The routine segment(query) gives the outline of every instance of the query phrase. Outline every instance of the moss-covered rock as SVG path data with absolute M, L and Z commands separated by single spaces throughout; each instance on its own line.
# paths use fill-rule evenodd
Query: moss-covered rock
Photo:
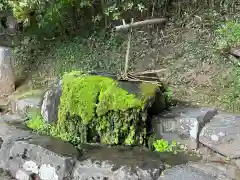
M 61 94 L 50 99 L 49 106 L 52 105 L 51 110 L 55 108 L 58 101 L 56 98 L 60 98 L 60 102 L 57 107 L 58 119 L 55 123 L 47 124 L 48 120 L 41 118 L 39 113 L 34 119 L 34 117 L 26 124 L 31 128 L 46 134 L 52 135 L 71 142 L 75 144 L 83 143 L 98 142 L 103 144 L 146 145 L 149 136 L 148 132 L 151 131 L 151 122 L 149 122 L 149 113 L 158 113 L 167 108 L 169 95 L 164 87 L 155 84 L 139 82 L 118 81 L 114 76 L 105 76 L 93 74 L 86 74 L 79 72 L 71 72 L 63 76 L 60 82 Z
M 64 75 L 62 81 L 62 94 L 58 114 L 57 130 L 61 133 L 70 133 L 70 136 L 79 138 L 79 142 L 83 143 L 90 142 L 99 142 L 105 144 L 118 144 L 135 145 L 144 144 L 146 139 L 148 110 L 156 100 L 156 95 L 161 94 L 160 102 L 162 102 L 162 106 L 166 107 L 165 102 L 165 97 L 160 91 L 161 88 L 156 84 L 136 82 L 129 82 L 117 81 L 112 78 L 101 76 L 85 74 L 78 72 L 73 72 Z

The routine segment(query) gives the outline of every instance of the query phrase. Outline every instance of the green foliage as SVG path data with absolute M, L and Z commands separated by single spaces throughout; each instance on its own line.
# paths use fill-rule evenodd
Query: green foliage
M 180 151 L 180 149 L 176 141 L 172 141 L 171 145 L 167 140 L 161 139 L 160 140 L 156 140 L 153 144 L 153 145 L 155 149 L 155 151 L 160 152 L 172 152 L 174 154 L 178 154 L 176 153 Z
M 78 30 L 82 27 L 89 25 L 93 27 L 101 26 L 101 24 L 104 24 L 106 28 L 110 25 L 112 20 L 123 19 L 126 14 L 132 16 L 136 12 L 142 13 L 147 10 L 148 6 L 151 6 L 151 3 L 142 0 L 134 1 L 136 0 L 121 1 L 115 2 L 111 1 L 107 1 L 73 0 L 60 0 L 51 2 L 43 0 L 8 0 L 6 4 L 11 7 L 11 9 L 19 21 L 24 22 L 24 26 L 34 26 L 36 25 L 43 30 L 48 31 L 48 34 L 52 33 L 53 36 L 56 33 L 64 34 L 66 30 L 71 33 Z
M 79 137 L 72 136 L 70 133 L 64 132 L 59 132 L 57 126 L 54 124 L 49 124 L 44 121 L 40 113 L 35 111 L 34 111 L 30 113 L 29 111 L 28 115 L 28 119 L 26 122 L 26 126 L 33 130 L 37 131 L 37 132 L 42 134 L 51 136 L 62 139 L 62 140 L 67 141 L 75 145 L 76 145 L 81 141 L 77 138 Z
M 0 0 L 0 11 L 3 11 L 9 8 L 9 2 L 6 0 Z
M 216 30 L 218 41 L 217 39 L 218 48 L 221 49 L 225 48 L 229 46 L 239 45 L 240 41 L 240 23 L 237 21 L 229 21 L 225 23 L 220 27 Z
M 84 0 L 59 0 L 55 1 L 35 0 L 2 0 L 0 3 L 0 9 L 10 8 L 19 21 L 24 22 L 24 26 L 30 26 L 40 28 L 42 32 L 42 37 L 45 33 L 50 36 L 73 34 L 80 31 L 81 33 L 85 27 L 88 32 L 90 28 L 102 28 L 104 24 L 105 28 L 106 28 L 112 25 L 114 20 L 126 19 L 128 22 L 132 17 L 136 19 L 154 16 L 158 16 L 167 13 L 171 8 L 173 3 L 169 0 L 154 0 L 150 1 L 142 0 L 130 0 L 118 1 L 102 0 L 98 1 Z M 190 7 L 199 8 L 210 7 L 214 9 L 233 10 L 235 9 L 236 0 L 220 0 L 216 1 L 210 0 L 202 2 L 189 0 L 185 1 L 178 0 L 176 8 L 178 12 L 178 17 L 184 16 L 185 11 Z
M 59 120 L 57 125 L 60 132 L 72 132 L 72 136 L 79 137 L 81 142 L 94 142 L 97 137 L 99 137 L 101 143 L 108 144 L 119 144 L 136 145 L 143 144 L 146 137 L 146 118 L 147 116 L 145 106 L 150 96 L 153 92 L 153 90 L 148 91 L 147 93 L 143 91 L 141 97 L 137 97 L 133 94 L 129 94 L 126 90 L 121 89 L 115 80 L 106 77 L 86 75 L 79 72 L 74 72 L 63 75 L 63 88 L 59 110 Z M 149 89 L 154 89 L 159 88 L 155 85 L 149 84 Z M 143 86 L 147 86 L 145 83 Z
M 28 116 L 30 120 L 29 119 L 26 123 L 27 127 L 28 127 L 37 131 L 43 132 L 44 131 L 48 132 L 49 127 L 44 121 L 41 116 L 41 114 L 37 112 L 32 112 L 34 113 L 28 113 Z

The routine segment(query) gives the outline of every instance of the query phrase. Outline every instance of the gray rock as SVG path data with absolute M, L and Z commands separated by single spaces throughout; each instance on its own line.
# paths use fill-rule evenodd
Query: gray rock
M 18 23 L 17 19 L 13 16 L 7 16 L 6 21 L 7 29 L 9 33 L 14 34 L 16 33 L 18 29 L 17 30 L 18 26 Z
M 39 135 L 35 133 L 30 131 L 27 128 L 23 129 L 22 126 L 15 126 L 18 124 L 14 123 L 6 123 L 7 120 L 9 122 L 10 116 L 2 116 L 0 119 L 1 126 L 0 127 L 1 148 L 0 151 L 0 168 L 9 170 L 14 177 L 19 176 L 18 180 L 19 179 L 24 179 L 26 175 L 25 171 L 29 172 L 29 175 L 37 172 L 42 179 L 51 179 L 50 176 L 55 177 L 59 179 L 70 176 L 76 160 L 78 158 L 79 154 L 78 150 L 72 145 L 68 143 L 52 137 Z M 14 117 L 11 118 L 14 119 Z
M 9 48 L 4 47 L 0 46 L 0 96 L 5 96 L 15 91 L 15 80 L 13 68 L 11 60 L 12 58 L 12 50 Z
M 222 155 L 233 158 L 239 158 L 240 156 L 240 114 L 219 113 L 219 114 L 214 117 L 209 123 L 205 125 L 200 134 L 200 138 L 199 139 L 201 143 Z
M 235 166 L 230 164 L 218 163 L 207 162 L 204 162 L 200 163 L 189 163 L 188 165 L 192 167 L 194 167 L 205 172 L 206 173 L 215 177 L 217 177 L 218 180 L 233 180 L 237 178 L 237 176 L 238 168 Z
M 8 115 L 0 117 L 0 168 L 2 168 L 10 171 L 13 176 L 20 180 L 24 180 L 30 177 L 33 173 L 37 174 L 43 180 L 60 180 L 66 178 L 77 180 L 97 178 L 102 179 L 106 178 L 110 179 L 139 180 L 144 179 L 149 180 L 153 180 L 157 179 L 164 168 L 160 155 L 157 153 L 150 152 L 141 148 L 123 147 L 107 147 L 88 145 L 82 146 L 82 152 L 80 157 L 79 151 L 74 148 L 71 144 L 52 137 L 40 135 L 30 131 L 28 129 L 18 125 L 19 121 L 15 121 L 16 117 Z
M 206 173 L 205 172 L 194 167 L 189 166 L 185 165 L 178 165 L 180 166 L 176 166 L 165 171 L 163 173 L 158 180 L 218 180 L 217 177 L 212 176 Z
M 171 109 L 171 110 L 167 112 L 154 117 L 152 121 L 152 125 L 155 133 L 158 139 L 163 138 L 169 141 L 176 140 L 182 143 L 187 145 L 189 149 L 196 149 L 198 146 L 199 134 L 204 125 L 208 122 L 217 114 L 217 110 L 214 108 L 202 107 L 204 108 L 182 108 L 176 107 Z
M 29 139 L 15 141 L 13 142 L 7 141 L 2 144 L 2 148 L 0 152 L 1 162 L 2 168 L 10 170 L 12 174 L 16 176 L 18 172 L 23 170 L 38 174 L 43 179 L 52 179 L 51 177 L 55 177 L 53 179 L 62 179 L 70 176 L 75 163 L 75 159 L 78 155 L 78 151 L 69 144 L 59 140 L 48 137 L 41 136 L 39 137 L 36 136 Z
M 5 114 L 5 115 L 0 116 L 0 122 L 3 122 L 11 124 L 23 123 L 24 122 L 24 118 L 23 120 L 20 116 L 16 115 Z
M 61 82 L 60 80 L 58 83 L 53 85 L 53 87 L 46 92 L 43 99 L 41 107 L 41 114 L 43 118 L 46 122 L 51 123 L 56 122 L 58 118 L 58 107 L 60 103 L 60 98 L 62 93 Z
M 235 162 L 235 163 L 238 168 L 238 170 L 234 173 L 238 176 L 236 177 L 240 177 L 240 159 L 236 159 Z
M 174 180 L 175 178 L 179 180 L 183 179 L 184 180 L 193 180 L 191 179 L 198 180 L 213 180 L 211 179 L 220 180 L 234 180 L 238 178 L 238 169 L 236 166 L 229 164 L 216 163 L 208 162 L 198 162 L 196 163 L 189 163 L 185 165 L 176 166 L 168 170 L 164 171 L 162 177 L 159 178 L 159 180 Z
M 4 141 L 6 141 L 10 139 L 13 141 L 19 139 L 29 138 L 32 137 L 33 133 L 31 131 L 24 129 L 17 128 L 16 126 L 22 127 L 23 125 L 22 126 L 23 119 L 19 119 L 19 117 L 15 115 L 3 115 L 5 116 L 0 116 L 0 138 Z M 14 126 L 12 125 L 10 124 L 14 124 Z
M 100 147 L 96 146 L 98 147 L 84 148 L 85 154 L 81 157 L 81 161 L 77 163 L 73 173 L 74 180 L 86 180 L 97 179 L 120 180 L 154 180 L 158 178 L 161 173 L 164 169 L 164 165 L 162 164 L 161 159 L 159 155 L 151 152 L 149 152 L 140 148 L 112 147 L 111 148 L 105 147 Z
M 11 102 L 12 112 L 17 114 L 21 116 L 22 117 L 26 117 L 29 111 L 30 112 L 31 110 L 35 110 L 40 109 L 41 99 L 40 97 L 28 97 L 23 99 L 17 100 L 12 100 Z
M 23 179 L 27 175 L 23 171 L 28 172 L 29 175 L 33 173 L 39 174 L 42 180 L 57 179 L 61 179 L 66 178 L 70 176 L 75 163 L 75 161 L 78 156 L 78 152 L 71 144 L 64 142 L 60 140 L 45 136 L 39 136 L 35 134 L 35 135 L 29 138 L 22 139 L 22 138 L 17 139 L 13 139 L 9 138 L 9 140 L 3 142 L 0 152 L 0 164 L 1 168 L 9 170 L 13 176 L 18 177 L 18 179 Z

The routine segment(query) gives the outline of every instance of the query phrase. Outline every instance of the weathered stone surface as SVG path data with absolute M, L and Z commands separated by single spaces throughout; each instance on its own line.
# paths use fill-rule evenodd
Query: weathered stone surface
M 33 133 L 31 131 L 27 131 L 23 129 L 16 128 L 16 127 L 9 124 L 14 124 L 21 127 L 22 126 L 21 122 L 23 122 L 23 119 L 20 119 L 18 116 L 14 115 L 3 115 L 5 116 L 0 116 L 0 138 L 4 141 L 6 141 L 10 139 L 13 141 L 19 139 L 23 138 L 28 138 L 32 137 Z
M 0 96 L 5 95 L 7 95 L 15 91 L 15 79 L 12 64 L 11 65 L 12 52 L 10 48 L 8 48 L 0 46 Z
M 6 19 L 6 23 L 7 29 L 9 33 L 14 34 L 17 32 L 18 24 L 17 19 L 13 16 L 7 16 Z
M 0 122 L 4 122 L 10 124 L 14 124 L 23 123 L 24 122 L 24 118 L 23 120 L 20 116 L 16 115 L 5 114 L 5 115 L 0 116 L 0 120 L 1 118 Z
M 163 173 L 158 180 L 221 180 L 216 177 L 212 176 L 206 173 L 205 172 L 194 167 L 189 166 L 185 165 L 178 165 L 180 166 L 176 166 L 165 171 Z
M 43 180 L 60 180 L 64 178 L 75 179 L 75 180 L 98 178 L 102 179 L 106 178 L 114 180 L 122 179 L 127 180 L 141 180 L 139 179 L 153 180 L 157 179 L 162 171 L 164 170 L 164 166 L 158 153 L 153 153 L 138 147 L 139 148 L 125 147 L 117 147 L 89 146 L 82 146 L 82 152 L 80 157 L 79 151 L 74 148 L 71 144 L 48 136 L 42 136 L 23 128 L 20 125 L 16 126 L 17 124 L 22 122 L 18 116 L 10 115 L 0 116 L 0 168 L 2 168 L 10 171 L 12 175 L 18 179 L 23 180 L 35 174 L 39 176 Z
M 205 125 L 200 134 L 200 139 L 199 137 L 200 142 L 215 151 L 225 156 L 233 158 L 239 158 L 240 156 L 240 115 L 238 114 L 219 113 L 219 114 L 214 117 L 209 123 Z
M 66 142 L 47 136 L 42 136 L 30 131 L 27 128 L 23 130 L 21 126 L 16 126 L 17 124 L 15 122 L 16 117 L 8 115 L 10 116 L 2 116 L 0 119 L 0 136 L 1 140 L 0 159 L 0 168 L 6 169 L 10 171 L 13 176 L 18 176 L 18 179 L 24 179 L 27 172 L 29 176 L 33 173 L 38 173 L 42 180 L 50 180 L 50 176 L 54 177 L 58 177 L 59 179 L 63 179 L 63 177 L 68 177 L 72 171 L 77 157 L 78 157 L 79 153 L 72 145 Z
M 19 171 L 23 170 L 29 172 L 30 174 L 33 173 L 39 174 L 40 178 L 45 180 L 56 179 L 62 179 L 70 176 L 74 165 L 75 161 L 73 156 L 77 156 L 77 152 L 70 144 L 57 140 L 47 137 L 42 137 L 42 136 L 38 138 L 32 138 L 28 140 L 19 141 L 3 143 L 1 153 L 0 151 L 1 161 L 4 169 L 9 169 L 13 175 L 17 176 L 16 175 Z
M 22 117 L 26 117 L 27 113 L 31 110 L 35 109 L 39 109 L 40 111 L 41 99 L 42 101 L 41 97 L 26 97 L 28 98 L 12 100 L 11 103 L 12 112 L 17 114 L 21 116 Z
M 44 180 L 56 179 L 62 179 L 70 176 L 75 163 L 75 159 L 76 159 L 78 155 L 78 151 L 74 147 L 68 143 L 64 142 L 60 140 L 45 136 L 34 135 L 28 139 L 21 138 L 12 140 L 11 137 L 9 140 L 2 142 L 2 147 L 0 151 L 0 167 L 9 170 L 14 177 L 18 176 L 18 179 L 23 179 L 26 174 L 25 171 L 30 175 L 33 173 L 39 174 L 40 178 Z
M 44 96 L 41 107 L 41 114 L 44 120 L 48 123 L 52 123 L 57 121 L 58 119 L 58 107 L 60 103 L 60 99 L 62 92 L 61 81 L 59 81 L 59 82 L 53 85 L 52 88 L 47 91 Z
M 73 173 L 74 180 L 86 180 L 97 179 L 120 180 L 154 180 L 158 178 L 160 174 L 164 169 L 164 165 L 162 163 L 158 154 L 153 153 L 143 150 L 140 148 L 124 148 L 118 147 L 114 148 L 100 147 L 92 147 L 90 148 L 85 148 L 85 154 L 81 157 L 81 161 L 77 163 Z
M 176 107 L 171 109 L 171 110 L 167 112 L 154 117 L 152 121 L 152 125 L 157 138 L 163 138 L 170 141 L 175 140 L 176 140 L 187 145 L 189 149 L 196 149 L 198 145 L 198 142 L 199 134 L 204 125 L 213 118 L 213 116 L 217 114 L 217 110 L 214 108 L 202 107 L 204 108 L 182 108 Z
M 203 162 L 199 163 L 189 163 L 188 165 L 192 167 L 194 167 L 205 172 L 205 173 L 210 174 L 210 175 L 215 177 L 219 180 L 233 180 L 237 178 L 238 168 L 235 166 L 230 164 L 220 163 L 206 162 Z
M 159 180 L 176 180 L 174 179 L 183 180 L 214 180 L 235 180 L 238 176 L 238 168 L 235 166 L 230 164 L 226 164 L 207 162 L 199 162 L 195 163 L 189 163 L 185 165 L 176 166 L 164 172 L 163 173 L 162 177 L 159 178 Z

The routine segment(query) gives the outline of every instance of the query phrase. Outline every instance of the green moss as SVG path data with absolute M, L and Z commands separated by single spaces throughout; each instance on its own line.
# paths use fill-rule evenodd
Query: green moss
M 41 113 L 34 112 L 36 113 L 30 113 L 32 114 L 27 116 L 30 116 L 30 121 L 29 119 L 26 123 L 27 127 L 28 127 L 34 130 L 38 131 L 42 131 L 46 130 L 46 127 L 47 125 L 42 118 L 40 114 Z
M 156 84 L 146 83 L 144 82 L 140 84 L 141 92 L 144 100 L 148 99 L 149 97 L 153 97 L 155 95 L 156 91 L 159 87 L 160 86 Z
M 36 130 L 41 133 L 57 137 L 70 142 L 76 145 L 80 143 L 84 143 L 99 142 L 105 144 L 146 145 L 147 141 L 147 109 L 155 98 L 154 98 L 159 89 L 158 85 L 146 83 L 139 84 L 137 83 L 132 86 L 132 83 L 126 84 L 129 89 L 123 89 L 122 85 L 124 84 L 107 77 L 89 75 L 76 71 L 64 75 L 62 79 L 62 94 L 58 114 L 59 118 L 57 124 L 46 124 L 39 113 L 33 114 L 28 122 L 27 120 L 27 126 L 32 129 Z M 129 90 L 133 87 L 134 91 Z
M 76 145 L 79 141 L 78 137 L 72 136 L 72 134 L 68 132 L 62 132 L 58 131 L 58 129 L 56 125 L 54 124 L 51 125 L 46 123 L 43 119 L 40 113 L 40 112 L 35 111 L 28 114 L 29 120 L 26 121 L 26 126 L 33 130 L 34 130 L 40 133 L 45 135 L 49 135 L 72 143 Z
M 137 96 L 128 92 L 128 91 L 121 88 L 116 81 L 110 78 L 101 76 L 96 76 L 80 73 L 82 72 L 74 72 L 63 75 L 63 81 L 62 94 L 59 109 L 59 120 L 57 126 L 59 132 L 71 132 L 71 136 L 79 137 L 79 142 L 95 142 L 98 138 L 102 144 L 125 144 L 130 145 L 139 144 L 143 144 L 146 137 L 146 124 L 147 114 L 145 106 L 149 99 L 153 96 L 158 86 L 153 84 L 146 83 L 140 84 L 139 88 L 141 95 Z

